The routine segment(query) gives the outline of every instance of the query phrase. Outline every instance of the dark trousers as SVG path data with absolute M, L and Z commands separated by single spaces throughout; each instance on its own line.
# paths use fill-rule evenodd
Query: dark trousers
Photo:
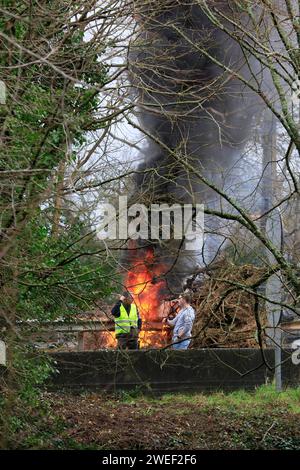
M 138 336 L 136 332 L 132 332 L 128 333 L 124 333 L 117 335 L 116 339 L 117 339 L 119 349 L 124 349 L 135 350 L 139 348 L 138 345 Z

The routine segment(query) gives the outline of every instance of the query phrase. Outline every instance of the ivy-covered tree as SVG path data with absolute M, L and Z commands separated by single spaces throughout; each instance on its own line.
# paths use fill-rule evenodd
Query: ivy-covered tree
M 0 79 L 2 90 L 0 109 L 0 307 L 0 333 L 7 346 L 8 362 L 4 388 L 7 392 L 2 415 L 4 434 L 8 435 L 11 423 L 7 416 L 20 398 L 31 375 L 35 385 L 37 374 L 43 381 L 45 368 L 36 365 L 36 355 L 28 362 L 28 343 L 18 329 L 19 322 L 34 319 L 42 321 L 66 318 L 91 307 L 98 298 L 108 295 L 113 288 L 114 268 L 101 253 L 105 251 L 95 236 L 91 213 L 71 213 L 62 196 L 65 182 L 84 145 L 89 146 L 90 134 L 107 128 L 113 121 L 115 111 L 111 104 L 100 117 L 98 107 L 102 88 L 111 80 L 108 67 L 102 58 L 107 47 L 111 47 L 114 39 L 108 37 L 106 24 L 111 20 L 104 3 L 91 0 L 47 0 L 30 2 L 3 0 L 0 6 Z

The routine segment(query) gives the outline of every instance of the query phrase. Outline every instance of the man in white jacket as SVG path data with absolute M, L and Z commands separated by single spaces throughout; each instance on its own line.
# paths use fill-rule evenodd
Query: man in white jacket
M 179 312 L 173 320 L 170 320 L 166 318 L 164 320 L 169 326 L 173 327 L 172 344 L 173 342 L 172 348 L 175 349 L 183 350 L 187 349 L 191 341 L 191 337 L 193 324 L 195 317 L 195 312 L 191 305 L 191 296 L 189 293 L 185 293 L 178 297 L 178 304 L 180 308 Z

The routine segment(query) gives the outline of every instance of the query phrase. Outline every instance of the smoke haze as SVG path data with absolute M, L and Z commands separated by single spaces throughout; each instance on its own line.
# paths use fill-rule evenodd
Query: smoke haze
M 130 52 L 130 78 L 135 91 L 139 109 L 138 118 L 141 127 L 149 137 L 144 160 L 138 170 L 154 170 L 136 177 L 136 193 L 134 199 L 147 205 L 154 203 L 204 203 L 206 207 L 218 209 L 226 207 L 216 192 L 208 188 L 191 170 L 186 168 L 182 162 L 186 162 L 219 188 L 233 184 L 236 175 L 230 170 L 240 158 L 251 132 L 253 119 L 260 105 L 256 96 L 243 82 L 214 62 L 222 64 L 241 76 L 248 82 L 262 80 L 263 72 L 253 57 L 249 57 L 229 35 L 214 26 L 207 16 L 203 2 L 194 0 L 187 1 L 135 1 L 135 8 L 139 31 Z M 179 290 L 184 278 L 196 268 L 201 258 L 208 262 L 216 254 L 220 238 L 211 234 L 207 239 L 204 253 L 186 253 L 178 241 L 170 241 L 164 245 L 156 243 L 154 247 L 158 259 L 162 259 L 171 268 L 165 276 L 170 290 Z M 207 2 L 218 7 L 225 15 L 235 15 L 227 1 Z M 206 217 L 206 229 L 211 232 L 218 231 L 219 220 Z M 239 17 L 248 29 L 248 18 Z M 204 51 L 212 57 L 207 57 Z

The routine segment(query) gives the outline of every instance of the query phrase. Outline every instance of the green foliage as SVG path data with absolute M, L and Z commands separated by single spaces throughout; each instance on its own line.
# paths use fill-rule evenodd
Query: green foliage
M 51 359 L 45 354 L 37 353 L 33 348 L 28 345 L 24 345 L 22 341 L 18 341 L 11 349 L 13 356 L 10 362 L 13 368 L 10 375 L 11 384 L 6 384 L 0 406 L 0 414 L 1 430 L 6 436 L 1 436 L 6 448 L 12 448 L 19 447 L 18 440 L 23 439 L 23 436 L 28 436 L 20 446 L 28 448 L 35 434 L 37 428 L 40 434 L 41 423 L 48 421 L 51 414 L 49 403 L 43 399 L 41 386 L 55 370 L 55 365 Z M 47 431 L 49 432 L 48 426 L 46 426 Z M 39 437 L 39 445 L 41 441 Z
M 14 366 L 17 373 L 16 380 L 20 383 L 18 394 L 19 400 L 24 404 L 34 407 L 38 405 L 40 401 L 40 387 L 49 377 L 55 370 L 55 365 L 51 359 L 46 354 L 38 353 L 29 346 L 16 345 L 14 352 Z M 19 381 L 20 376 L 23 379 Z
M 4 0 L 1 4 L 4 10 L 1 14 L 0 23 L 1 38 L 0 79 L 4 81 L 8 91 L 6 104 L 0 106 L 0 170 L 11 174 L 1 180 L 1 220 L 0 251 L 5 254 L 0 263 L 0 295 L 5 316 L 0 317 L 1 332 L 8 347 L 8 369 L 1 418 L 7 432 L 1 443 L 9 442 L 12 447 L 13 436 L 23 432 L 34 437 L 25 444 L 30 447 L 39 446 L 47 437 L 47 429 L 35 433 L 37 407 L 42 414 L 45 406 L 41 403 L 40 388 L 54 367 L 47 357 L 30 348 L 35 326 L 22 335 L 16 334 L 18 321 L 36 320 L 31 324 L 58 319 L 72 319 L 77 313 L 91 309 L 95 301 L 110 294 L 112 289 L 115 265 L 100 257 L 101 245 L 94 236 L 86 236 L 90 230 L 89 213 L 84 218 L 61 210 L 58 216 L 60 229 L 54 236 L 55 198 L 61 165 L 67 166 L 77 158 L 83 144 L 89 141 L 89 132 L 100 129 L 107 124 L 102 120 L 98 122 L 97 108 L 100 92 L 107 79 L 107 69 L 101 61 L 101 55 L 105 50 L 106 42 L 86 41 L 82 24 L 73 22 L 72 8 L 82 12 L 86 25 L 86 2 L 67 2 L 59 0 L 41 3 Z M 33 433 L 27 432 L 31 425 Z
M 30 12 L 25 10 L 22 2 L 13 2 L 11 12 L 17 16 L 12 18 L 9 14 L 0 21 L 0 30 L 16 44 L 15 47 L 10 41 L 2 40 L 2 52 L 0 58 L 0 79 L 4 79 L 8 89 L 7 106 L 1 106 L 0 125 L 5 136 L 5 145 L 1 146 L 0 163 L 0 170 L 44 169 L 48 170 L 14 186 L 13 193 L 8 192 L 6 196 L 8 203 L 2 216 L 2 226 L 11 224 L 12 215 L 17 219 L 24 217 L 24 208 L 18 210 L 18 204 L 26 201 L 26 206 L 49 185 L 49 172 L 57 168 L 61 160 L 65 159 L 71 142 L 76 149 L 85 141 L 87 133 L 90 129 L 101 128 L 105 123 L 97 124 L 97 105 L 101 88 L 107 79 L 107 69 L 99 59 L 99 52 L 103 52 L 104 46 L 100 48 L 96 45 L 92 47 L 84 39 L 83 30 L 75 28 L 69 30 L 64 22 L 69 20 L 69 11 L 64 1 L 47 2 L 40 13 L 40 5 L 33 1 Z M 56 53 L 51 55 L 50 61 L 31 63 L 33 57 L 22 49 L 28 47 L 28 37 L 30 35 L 33 53 L 42 58 L 56 48 Z M 37 16 L 35 23 L 28 22 L 28 14 Z M 19 61 L 32 64 L 25 67 L 18 68 Z M 17 208 L 12 214 L 13 203 Z M 81 81 L 80 86 L 76 86 L 76 81 Z
M 22 234 L 22 238 L 30 239 L 31 243 L 24 254 L 21 241 L 18 245 L 23 261 L 22 272 L 20 276 L 19 299 L 17 311 L 22 319 L 34 319 L 44 321 L 59 318 L 71 319 L 80 312 L 90 309 L 94 301 L 107 296 L 112 292 L 115 279 L 111 273 L 112 265 L 102 261 L 100 257 L 93 254 L 103 247 L 94 239 L 80 240 L 86 229 L 84 223 L 78 219 L 71 223 L 64 219 L 64 228 L 59 237 L 53 238 L 51 234 L 51 225 L 48 221 L 43 210 L 39 215 L 32 219 Z
M 10 276 L 17 275 L 10 266 L 18 259 L 19 278 L 17 284 L 17 313 L 19 319 L 33 318 L 43 320 L 53 319 L 74 310 L 87 309 L 97 297 L 109 294 L 111 290 L 107 275 L 112 269 L 98 258 L 89 254 L 97 242 L 77 243 L 86 229 L 83 221 L 79 219 L 69 221 L 62 215 L 59 222 L 65 227 L 59 237 L 51 237 L 53 214 L 49 208 L 53 201 L 45 201 L 44 193 L 54 182 L 50 174 L 57 169 L 62 161 L 68 166 L 66 155 L 70 153 L 70 161 L 75 159 L 82 144 L 87 141 L 90 128 L 97 129 L 97 105 L 101 88 L 107 79 L 107 69 L 98 58 L 105 49 L 105 43 L 91 45 L 84 37 L 84 32 L 80 24 L 77 28 L 68 24 L 71 18 L 70 3 L 59 0 L 44 3 L 42 11 L 39 2 L 33 2 L 25 9 L 23 2 L 4 1 L 3 6 L 9 12 L 0 19 L 0 29 L 10 40 L 3 39 L 0 63 L 3 76 L 9 91 L 6 106 L 1 107 L 0 126 L 5 134 L 5 145 L 1 146 L 0 169 L 18 171 L 39 169 L 38 173 L 23 177 L 12 184 L 10 180 L 2 188 L 2 205 L 1 223 L 5 240 L 5 233 L 26 219 L 26 223 L 16 239 L 11 257 L 2 267 L 2 275 L 7 284 L 11 283 Z M 44 58 L 50 53 L 49 60 L 32 60 L 37 56 Z M 28 42 L 35 56 L 28 54 Z M 80 250 L 87 252 L 85 256 L 80 256 Z M 18 68 L 20 62 L 29 65 Z M 106 124 L 102 120 L 98 128 Z M 80 5 L 85 8 L 84 2 Z

